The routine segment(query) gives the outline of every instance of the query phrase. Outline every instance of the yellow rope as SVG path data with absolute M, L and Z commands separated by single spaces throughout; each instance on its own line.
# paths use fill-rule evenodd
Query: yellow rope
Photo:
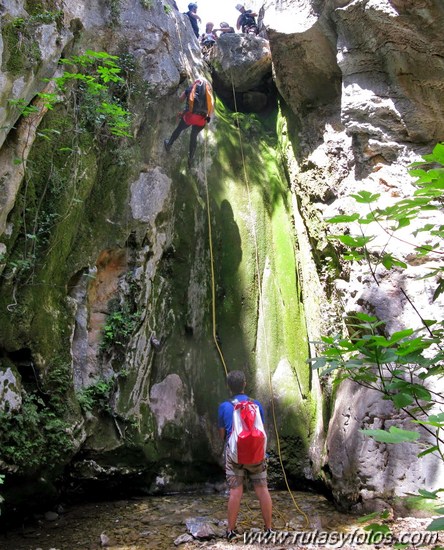
M 285 483 L 294 505 L 296 509 L 304 518 L 306 526 L 310 527 L 310 522 L 307 515 L 298 505 L 289 485 L 283 462 L 276 418 L 276 414 L 274 402 L 274 395 L 269 358 L 267 337 L 263 307 L 263 302 L 262 287 L 260 279 L 260 271 L 259 256 L 256 229 L 254 223 L 252 225 L 254 241 L 257 278 L 258 286 L 259 300 L 261 311 L 264 340 L 266 360 L 267 364 L 270 389 L 272 412 L 274 428 L 276 436 L 277 448 L 277 452 Z M 246 187 L 249 207 L 251 216 L 252 209 L 250 188 L 247 173 L 240 126 L 238 120 L 236 122 L 238 130 L 241 156 L 243 168 L 243 174 Z M 238 113 L 235 89 L 232 74 L 230 72 L 235 112 Z
M 216 307 L 215 277 L 214 268 L 214 260 L 212 240 L 212 232 L 208 186 L 207 179 L 207 170 L 206 166 L 207 162 L 207 153 L 206 149 L 207 137 L 207 129 L 205 129 L 204 150 L 204 180 L 206 192 L 209 238 L 210 258 L 211 278 L 212 300 L 212 325 L 213 339 L 226 373 L 227 376 L 228 371 L 224 357 L 217 338 Z M 183 64 L 187 71 L 188 76 L 192 76 L 191 69 L 184 53 L 182 38 L 179 26 L 175 16 L 175 24 L 180 44 L 180 52 Z
M 210 258 L 211 278 L 212 304 L 212 316 L 213 338 L 214 342 L 219 354 L 225 370 L 225 375 L 228 375 L 228 371 L 224 357 L 217 338 L 216 308 L 215 274 L 214 271 L 214 260 L 212 240 L 211 214 L 210 209 L 210 205 L 207 176 L 207 128 L 205 129 L 204 148 L 204 179 L 206 194 L 209 241 Z

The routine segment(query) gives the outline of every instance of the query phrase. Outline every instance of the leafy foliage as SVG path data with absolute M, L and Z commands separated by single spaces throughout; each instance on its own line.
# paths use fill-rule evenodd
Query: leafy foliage
M 125 302 L 123 305 L 116 305 L 116 309 L 109 314 L 108 318 L 103 330 L 102 349 L 105 350 L 112 347 L 124 348 L 135 329 L 140 318 L 140 313 L 132 311 L 129 304 Z
M 323 353 L 310 360 L 323 376 L 335 372 L 335 385 L 347 378 L 363 386 L 380 392 L 384 399 L 390 400 L 396 409 L 404 411 L 414 424 L 419 425 L 434 438 L 418 456 L 435 453 L 444 461 L 444 411 L 444 397 L 434 387 L 434 381 L 444 375 L 444 351 L 441 345 L 444 332 L 444 320 L 429 320 L 419 312 L 405 292 L 401 291 L 418 315 L 423 328 L 409 328 L 390 334 L 385 332 L 386 321 L 364 313 L 357 313 L 350 318 L 348 325 L 349 333 L 345 335 L 322 337 L 320 344 Z M 418 259 L 432 253 L 438 257 L 443 254 L 444 225 L 431 218 L 424 220 L 424 213 L 441 212 L 444 195 L 444 143 L 436 144 L 432 153 L 423 157 L 424 161 L 412 165 L 411 175 L 417 178 L 413 195 L 384 208 L 374 207 L 381 195 L 364 190 L 352 195 L 362 211 L 362 205 L 368 205 L 368 214 L 355 213 L 336 216 L 327 220 L 329 224 L 350 224 L 360 230 L 356 235 L 348 231 L 331 235 L 330 239 L 339 243 L 342 248 L 344 260 L 366 264 L 375 283 L 379 285 L 378 270 L 403 269 L 407 267 L 406 262 L 385 251 L 390 239 L 398 239 L 412 248 L 412 252 Z M 389 430 L 361 430 L 381 443 L 420 442 L 420 433 L 414 430 L 404 430 L 392 425 Z M 437 279 L 433 300 L 437 299 L 444 290 L 443 266 L 431 268 L 425 277 Z M 425 235 L 424 244 L 409 241 L 396 235 L 398 231 L 409 226 L 414 220 L 416 225 L 413 236 Z M 366 233 L 365 228 L 375 222 L 387 236 L 387 241 L 378 249 L 375 245 L 375 235 Z M 430 530 L 444 529 L 444 518 L 440 518 L 429 526 Z M 432 498 L 424 494 L 420 492 L 421 498 Z
M 24 395 L 20 411 L 0 412 L 0 421 L 2 428 L 0 439 L 0 458 L 6 464 L 24 471 L 31 472 L 37 471 L 43 467 L 50 469 L 62 460 L 72 448 L 72 443 L 68 431 L 69 426 L 62 418 L 59 412 L 52 407 L 47 405 L 41 397 L 33 393 Z
M 113 380 L 108 380 L 100 379 L 94 384 L 83 389 L 77 393 L 77 398 L 80 405 L 84 411 L 90 411 L 96 408 L 103 411 L 110 411 L 109 399 L 114 385 Z
M 76 101 L 80 107 L 85 123 L 89 123 L 97 130 L 103 131 L 105 126 L 112 135 L 118 137 L 130 137 L 129 130 L 131 122 L 131 115 L 121 104 L 117 97 L 119 91 L 118 87 L 126 84 L 120 74 L 122 70 L 118 65 L 119 57 L 111 55 L 105 52 L 98 52 L 89 49 L 82 55 L 74 55 L 68 58 L 62 58 L 59 63 L 73 68 L 72 71 L 65 70 L 61 76 L 50 79 L 57 85 L 58 93 L 50 93 L 44 92 L 37 94 L 47 109 L 53 109 L 55 104 L 62 100 L 62 96 L 66 94 L 69 88 L 76 97 Z M 29 116 L 40 110 L 34 105 L 29 105 L 25 99 L 21 98 L 7 101 L 10 105 L 18 109 L 21 115 Z
M 53 79 L 61 91 L 65 92 L 68 84 L 76 83 L 76 89 L 87 105 L 92 105 L 93 115 L 86 116 L 86 120 L 94 124 L 95 128 L 100 128 L 103 124 L 107 125 L 111 134 L 118 137 L 131 136 L 128 132 L 130 125 L 130 113 L 119 104 L 118 100 L 114 97 L 112 85 L 124 85 L 124 80 L 120 75 L 121 69 L 117 63 L 119 58 L 104 52 L 99 52 L 87 50 L 83 55 L 60 59 L 62 64 L 77 68 L 77 72 L 65 71 L 62 76 Z

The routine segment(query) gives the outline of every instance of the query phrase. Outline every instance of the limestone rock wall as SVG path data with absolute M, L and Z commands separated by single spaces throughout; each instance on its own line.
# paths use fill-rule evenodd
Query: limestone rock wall
M 378 287 L 363 266 L 332 268 L 336 254 L 324 231 L 322 219 L 353 211 L 354 203 L 347 195 L 362 189 L 381 194 L 381 205 L 412 194 L 412 185 L 406 167 L 444 138 L 444 104 L 442 91 L 444 80 L 442 25 L 444 13 L 442 2 L 431 0 L 416 2 L 388 0 L 352 1 L 300 1 L 266 5 L 263 20 L 270 42 L 276 84 L 283 100 L 287 123 L 283 134 L 287 141 L 289 176 L 297 197 L 295 205 L 296 226 L 302 255 L 312 258 L 301 265 L 309 338 L 318 341 L 319 335 L 340 331 L 345 317 L 356 311 L 366 311 L 391 321 L 386 328 L 389 333 L 407 326 L 418 327 L 421 321 L 405 298 L 402 289 L 428 318 L 442 319 L 442 303 L 432 301 L 434 283 L 417 279 L 440 260 L 431 254 L 425 266 L 415 262 L 412 246 L 395 240 L 387 241 L 377 228 L 373 251 L 380 251 L 383 242 L 387 249 L 410 266 L 404 273 L 377 272 Z M 372 394 L 348 384 L 343 384 L 336 395 L 323 459 L 326 478 L 339 502 L 345 505 L 360 503 L 368 499 L 404 494 L 416 486 L 439 487 L 443 477 L 442 467 L 434 459 L 417 461 L 415 447 L 406 444 L 403 449 L 371 442 L 360 434 L 359 428 L 388 427 L 394 417 L 401 426 L 404 420 Z M 419 243 L 411 228 L 401 235 L 405 241 Z M 401 465 L 406 460 L 415 466 L 406 468 Z
M 38 499 L 54 495 L 54 481 L 65 475 L 64 483 L 89 488 L 93 482 L 109 489 L 117 485 L 153 491 L 175 490 L 223 478 L 216 414 L 218 402 L 226 398 L 225 373 L 213 341 L 212 292 L 216 299 L 217 336 L 229 369 L 246 368 L 249 380 L 248 391 L 262 400 L 271 420 L 273 392 L 284 457 L 292 476 L 312 476 L 308 452 L 320 410 L 305 360 L 308 346 L 300 297 L 290 196 L 276 150 L 275 109 L 269 108 L 266 130 L 256 116 L 235 115 L 218 102 L 216 116 L 205 135 L 201 133 L 194 168 L 186 167 L 189 133 L 182 135 L 167 156 L 162 143 L 177 124 L 177 112 L 183 107 L 178 97 L 190 80 L 206 70 L 188 20 L 165 1 L 128 0 L 66 3 L 48 0 L 36 6 L 31 2 L 15 2 L 2 12 L 2 29 L 11 29 L 11 36 L 3 33 L 2 72 L 4 142 L 0 154 L 1 192 L 0 245 L 0 409 L 8 420 L 4 433 L 10 433 L 16 444 L 1 448 L 0 471 L 7 473 L 4 491 L 11 506 L 18 504 L 27 490 Z M 86 85 L 68 87 L 52 110 L 38 93 L 54 91 L 54 83 L 40 80 L 64 74 L 58 59 L 84 55 L 89 49 L 118 56 L 125 85 L 114 84 L 113 95 L 132 113 L 131 136 L 116 138 L 109 132 L 100 105 Z M 270 58 L 265 39 L 260 41 L 260 56 L 237 76 L 249 75 L 241 93 L 270 75 Z M 270 455 L 277 481 L 280 477 L 275 434 L 270 433 Z M 215 280 L 210 277 L 209 226 L 212 230 Z M 22 59 L 11 64 L 19 28 Z M 22 433 L 31 444 L 22 449 Z
M 153 392 L 151 413 L 149 394 L 169 374 L 159 369 L 153 374 L 154 342 L 161 347 L 153 335 L 165 336 L 175 320 L 170 300 L 161 287 L 171 275 L 166 264 L 171 263 L 177 213 L 187 202 L 192 211 L 194 200 L 186 194 L 179 199 L 172 178 L 180 159 L 179 149 L 171 165 L 163 151 L 163 140 L 176 123 L 181 83 L 203 71 L 200 50 L 187 20 L 166 2 L 61 2 L 49 0 L 35 5 L 31 2 L 9 2 L 2 8 L 1 77 L 2 116 L 0 253 L 1 295 L 0 347 L 1 351 L 1 410 L 7 414 L 14 409 L 16 416 L 4 431 L 11 430 L 13 439 L 23 432 L 32 443 L 20 458 L 19 451 L 1 454 L 1 470 L 5 473 L 10 505 L 21 500 L 21 489 L 45 497 L 52 493 L 52 482 L 66 464 L 70 464 L 70 477 L 85 481 L 130 478 L 145 472 L 171 452 L 157 449 L 153 437 L 157 407 Z M 126 88 L 117 92 L 133 115 L 131 137 L 115 139 L 102 125 L 92 97 L 72 90 L 51 111 L 39 94 L 54 92 L 54 82 L 43 81 L 63 74 L 59 59 L 83 54 L 89 49 L 119 56 Z M 202 289 L 198 284 L 189 287 L 189 316 L 201 315 Z M 141 387 L 132 388 L 133 400 L 118 407 L 119 391 L 135 373 Z M 182 275 L 185 289 L 195 258 L 193 247 L 188 249 L 187 266 Z M 187 429 L 198 429 L 208 446 L 200 415 L 194 414 Z M 191 241 L 205 226 L 202 219 L 189 225 Z M 140 392 L 145 394 L 143 415 L 133 416 L 131 406 L 141 407 Z M 24 477 L 14 478 L 15 473 L 36 478 L 32 489 Z M 192 382 L 182 381 L 183 392 L 189 397 Z M 169 441 L 183 439 L 179 431 L 164 438 Z M 178 361 L 169 367 L 183 378 Z M 40 439 L 48 430 L 53 430 L 48 441 Z M 163 429 L 162 414 L 158 419 L 160 438 Z M 49 429 L 52 414 L 60 419 Z M 36 481 L 44 470 L 46 482 Z M 149 487 L 153 475 L 148 473 L 145 481 Z M 158 298 L 160 313 L 155 310 Z

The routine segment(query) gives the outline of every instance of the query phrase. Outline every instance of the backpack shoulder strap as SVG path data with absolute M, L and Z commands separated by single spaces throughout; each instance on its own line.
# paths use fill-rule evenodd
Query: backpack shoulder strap
M 240 401 L 236 399 L 231 399 L 229 402 L 233 404 L 233 406 L 237 405 L 238 404 L 250 402 L 254 402 L 250 397 L 246 396 L 247 397 L 246 400 Z

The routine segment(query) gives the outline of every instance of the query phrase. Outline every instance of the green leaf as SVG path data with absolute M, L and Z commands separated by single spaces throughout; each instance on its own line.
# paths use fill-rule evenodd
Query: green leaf
M 390 269 L 394 266 L 402 267 L 403 268 L 407 268 L 407 264 L 404 262 L 395 258 L 395 257 L 390 254 L 385 254 L 382 258 L 382 263 L 386 269 Z
M 444 427 L 444 413 L 441 413 L 437 415 L 431 415 L 426 419 L 428 420 L 415 420 L 414 422 L 419 424 L 422 425 L 430 425 L 436 427 Z
M 365 258 L 365 255 L 356 251 L 352 250 L 349 250 L 347 254 L 343 254 L 342 258 L 345 260 L 350 261 L 359 261 Z
M 419 493 L 421 497 L 428 499 L 433 499 L 433 500 L 437 499 L 437 493 L 438 491 L 431 492 L 424 489 L 419 489 L 418 492 Z
M 440 517 L 433 520 L 426 528 L 429 531 L 437 531 L 444 530 L 444 517 Z
M 434 292 L 432 300 L 434 302 L 444 291 L 444 279 L 440 278 L 437 286 Z
M 379 512 L 373 512 L 371 513 L 366 515 L 358 518 L 357 521 L 360 523 L 364 523 L 379 516 Z
M 390 337 L 389 342 L 390 344 L 394 344 L 410 336 L 414 333 L 413 329 L 405 329 L 405 330 L 394 332 Z
M 415 401 L 414 400 L 411 395 L 410 395 L 403 393 L 399 393 L 391 397 L 391 399 L 396 407 L 396 408 L 400 409 L 409 405 L 413 403 Z
M 415 441 L 421 437 L 419 433 L 413 431 L 405 430 L 398 428 L 392 425 L 389 430 L 390 431 L 380 430 L 364 429 L 360 431 L 366 435 L 373 437 L 377 441 L 385 443 L 396 443 L 411 442 Z
M 327 358 L 325 357 L 317 357 L 313 358 L 310 358 L 306 361 L 312 363 L 312 368 L 315 369 L 319 369 L 325 367 L 325 366 L 327 363 Z
M 412 386 L 414 395 L 419 399 L 427 401 L 432 401 L 432 397 L 430 393 L 427 389 L 422 386 L 418 384 L 413 384 Z
M 444 421 L 444 412 L 443 412 L 436 415 L 430 415 L 428 418 L 429 421 L 439 423 L 443 423 Z
M 410 225 L 410 220 L 406 217 L 398 220 L 398 224 L 396 228 L 396 230 L 398 230 L 409 225 Z
M 358 213 L 355 213 L 351 215 L 338 215 L 333 217 L 326 220 L 327 223 L 343 223 L 352 222 L 356 220 L 360 217 Z
M 417 455 L 419 457 L 417 458 L 422 458 L 422 457 L 432 453 L 436 451 L 439 451 L 439 447 L 437 446 L 433 446 L 423 451 Z
M 372 241 L 374 237 L 357 236 L 347 235 L 332 235 L 328 237 L 331 240 L 338 240 L 347 246 L 354 248 L 362 248 L 368 243 Z
M 435 161 L 443 165 L 444 165 L 444 143 L 437 143 L 433 150 L 433 157 Z
M 350 196 L 354 198 L 357 202 L 362 203 L 368 204 L 376 201 L 380 196 L 380 194 L 373 194 L 367 191 L 363 190 L 362 190 L 355 194 L 351 194 Z
M 377 317 L 371 316 L 365 313 L 359 312 L 358 312 L 354 314 L 354 317 L 361 321 L 372 323 L 378 321 Z
M 364 530 L 369 531 L 373 533 L 382 533 L 387 534 L 385 533 L 390 533 L 390 529 L 387 525 L 374 523 L 364 527 Z

